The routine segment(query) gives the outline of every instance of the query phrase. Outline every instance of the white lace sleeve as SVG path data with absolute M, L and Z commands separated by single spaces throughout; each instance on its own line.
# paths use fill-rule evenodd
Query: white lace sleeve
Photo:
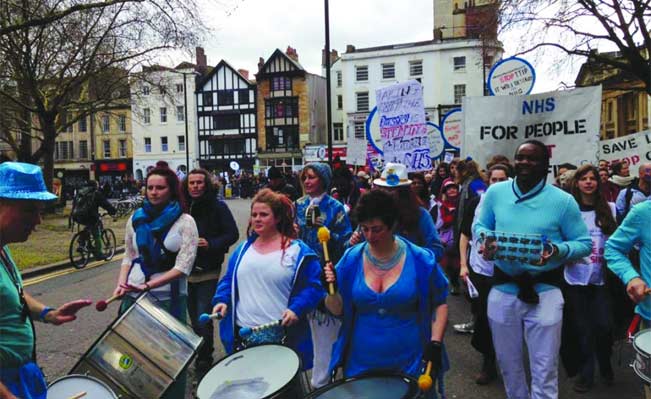
M 177 255 L 174 269 L 178 270 L 187 276 L 191 273 L 196 256 L 198 244 L 198 231 L 194 220 L 190 215 L 184 214 L 177 220 L 177 222 L 182 239 L 181 247 Z
M 126 224 L 125 241 L 125 254 L 122 261 L 122 266 L 131 266 L 132 261 L 139 256 L 137 249 L 134 245 L 134 237 L 135 233 L 132 224 L 132 219 L 130 216 Z

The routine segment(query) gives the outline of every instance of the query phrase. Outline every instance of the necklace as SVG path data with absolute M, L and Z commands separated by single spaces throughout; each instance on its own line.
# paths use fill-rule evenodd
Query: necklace
M 406 246 L 402 240 L 396 240 L 398 247 L 394 255 L 387 259 L 381 259 L 377 258 L 370 253 L 370 247 L 367 243 L 364 248 L 364 253 L 370 262 L 375 266 L 381 270 L 389 270 L 396 266 L 404 254 Z

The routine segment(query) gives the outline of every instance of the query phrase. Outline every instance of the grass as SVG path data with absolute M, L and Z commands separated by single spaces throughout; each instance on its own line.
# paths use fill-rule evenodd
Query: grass
M 77 230 L 73 231 L 68 228 L 68 208 L 63 215 L 45 215 L 42 222 L 30 236 L 26 242 L 10 244 L 9 247 L 13 258 L 17 266 L 21 270 L 53 263 L 69 259 L 68 258 L 69 245 L 73 235 Z M 125 226 L 128 217 L 124 217 L 114 222 L 110 217 L 105 217 L 103 220 L 105 228 L 111 228 L 115 234 L 118 247 L 124 244 Z

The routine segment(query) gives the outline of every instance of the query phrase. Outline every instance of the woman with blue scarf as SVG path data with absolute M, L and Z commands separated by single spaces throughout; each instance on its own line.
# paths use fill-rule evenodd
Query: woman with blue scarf
M 117 286 L 113 294 L 123 296 L 120 313 L 124 313 L 134 303 L 140 292 L 149 291 L 158 301 L 159 305 L 183 323 L 187 323 L 187 277 L 191 272 L 195 260 L 198 242 L 198 233 L 194 219 L 184 212 L 184 204 L 177 175 L 167 167 L 157 167 L 148 174 L 146 181 L 146 198 L 142 207 L 135 211 L 127 223 L 125 239 L 125 255 L 122 263 Z M 180 398 L 185 396 L 185 372 L 175 382 L 164 397 L 169 398 Z

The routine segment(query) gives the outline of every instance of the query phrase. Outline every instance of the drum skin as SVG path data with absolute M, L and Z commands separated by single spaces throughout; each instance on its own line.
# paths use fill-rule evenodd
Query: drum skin
M 385 373 L 369 373 L 362 376 L 350 378 L 333 383 L 319 389 L 306 397 L 306 399 L 364 399 L 368 398 L 379 399 L 417 399 L 422 397 L 415 379 L 401 374 Z
M 80 375 L 73 374 L 57 379 L 48 386 L 47 395 L 48 399 L 68 399 L 85 391 L 87 398 L 100 399 L 118 399 L 118 397 L 108 386 L 98 379 L 90 376 Z

